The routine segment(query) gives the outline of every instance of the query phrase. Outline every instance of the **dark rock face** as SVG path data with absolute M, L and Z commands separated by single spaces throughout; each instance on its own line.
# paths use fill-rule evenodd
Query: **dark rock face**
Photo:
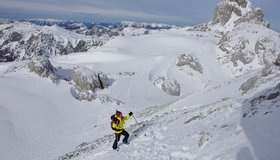
M 280 66 L 280 54 L 279 54 L 274 64 L 278 66 Z
M 7 36 L 9 37 L 2 43 L 2 47 L 3 46 L 11 42 L 21 41 L 20 40 L 24 37 L 22 35 L 17 32 L 13 32 Z
M 66 55 L 70 53 L 74 53 L 75 51 L 71 43 L 69 41 L 65 47 L 60 44 L 57 44 L 56 48 L 57 48 L 56 56 L 57 55 Z
M 100 83 L 100 87 L 101 89 L 108 88 L 108 87 L 110 84 L 109 85 L 109 80 L 106 74 L 102 72 L 98 72 L 98 76 L 97 74 L 98 78 L 98 79 Z
M 22 43 L 22 41 L 21 41 L 23 37 L 20 33 L 16 32 L 13 32 L 6 34 L 2 31 L 0 31 L 0 38 L 2 38 L 6 37 L 5 41 L 4 41 L 0 47 L 0 62 L 8 62 L 16 60 L 19 56 L 19 55 L 13 53 L 17 53 L 18 51 L 17 49 L 12 47 L 7 44 L 11 43 Z M 15 45 L 18 46 L 17 44 Z
M 86 52 L 87 51 L 87 47 L 86 44 L 87 44 L 84 40 L 80 40 L 77 45 L 74 49 L 75 52 Z
M 5 49 L 0 49 L 0 62 L 10 62 L 16 60 L 18 57 L 19 56 L 12 53 L 14 52 L 9 49 L 11 48 L 3 48 Z
M 36 57 L 44 56 L 48 57 L 54 53 L 52 46 L 56 43 L 54 38 L 52 35 L 48 34 L 41 33 L 37 35 L 35 35 L 33 34 L 29 39 L 26 44 L 25 47 L 26 55 L 25 53 L 24 59 L 31 59 L 35 56 Z

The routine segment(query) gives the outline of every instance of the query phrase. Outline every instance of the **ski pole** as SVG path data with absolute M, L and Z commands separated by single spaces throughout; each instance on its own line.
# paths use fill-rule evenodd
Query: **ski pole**
M 135 117 L 134 116 L 133 114 L 132 116 L 136 122 L 138 124 L 139 124 Z

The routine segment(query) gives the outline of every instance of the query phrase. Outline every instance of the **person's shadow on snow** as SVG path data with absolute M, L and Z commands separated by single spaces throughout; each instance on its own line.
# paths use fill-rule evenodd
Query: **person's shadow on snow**
M 279 102 L 280 94 L 277 96 L 270 96 L 279 90 L 276 87 L 269 90 L 264 90 L 251 96 L 246 100 L 242 104 L 241 121 L 241 125 L 248 140 L 252 147 L 250 148 L 246 147 L 241 149 L 236 156 L 236 160 L 280 160 L 280 126 L 279 124 L 280 106 Z
M 254 160 L 254 159 L 251 152 L 249 148 L 245 147 L 241 149 L 237 154 L 236 160 Z

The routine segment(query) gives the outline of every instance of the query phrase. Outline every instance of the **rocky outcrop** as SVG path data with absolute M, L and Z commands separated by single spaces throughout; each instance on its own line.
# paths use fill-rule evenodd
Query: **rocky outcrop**
M 15 42 L 19 41 L 24 37 L 22 35 L 17 32 L 12 32 L 12 33 L 8 35 L 6 40 L 2 43 L 2 47 L 3 46 L 11 42 Z
M 221 3 L 223 4 L 218 5 L 215 10 L 214 13 L 214 17 L 212 21 L 211 25 L 219 24 L 224 25 L 229 21 L 233 13 L 237 15 L 238 16 L 242 16 L 241 11 L 242 10 L 240 10 L 236 7 L 232 5 L 230 5 L 226 3 Z
M 94 99 L 93 94 L 97 89 L 104 89 L 108 87 L 109 85 L 109 80 L 106 74 L 102 72 L 98 72 L 98 74 L 96 74 L 96 72 L 85 67 L 76 66 L 74 67 L 73 68 L 72 80 L 73 82 L 75 87 L 71 90 L 72 95 L 77 99 L 82 100 L 86 100 L 90 101 Z
M 53 68 L 53 66 L 47 58 L 46 58 L 41 57 L 35 60 L 30 61 L 32 62 L 27 63 L 27 67 L 29 72 L 33 72 L 35 73 L 41 77 L 49 77 L 52 81 L 53 82 L 57 84 L 59 81 L 59 76 L 55 74 L 56 70 L 54 66 Z
M 66 55 L 70 53 L 74 53 L 75 51 L 71 43 L 68 41 L 67 45 L 65 47 L 61 44 L 58 43 L 56 47 L 58 49 L 55 51 L 58 51 L 54 54 L 59 55 Z
M 103 89 L 107 88 L 110 84 L 109 85 L 109 80 L 106 74 L 100 71 L 99 73 L 98 71 L 97 77 L 98 75 L 98 79 L 100 83 L 100 88 Z
M 100 83 L 98 79 L 97 74 L 93 71 L 85 67 L 74 66 L 73 68 L 73 72 L 72 79 L 75 85 L 76 86 L 82 90 L 87 91 L 89 90 L 94 92 L 97 88 L 100 88 Z
M 218 46 L 222 52 L 218 52 L 217 57 L 218 63 L 231 70 L 231 72 L 237 76 L 250 72 L 257 68 L 266 66 L 272 64 L 280 64 L 276 60 L 280 52 L 279 46 L 280 42 L 279 33 L 273 31 L 269 29 L 269 23 L 263 19 L 264 15 L 260 8 L 253 8 L 250 0 L 224 0 L 218 4 L 214 12 L 213 19 L 208 23 L 196 26 L 189 29 L 191 31 L 213 31 L 221 35 L 221 38 L 218 44 Z
M 268 38 L 270 37 L 265 37 L 265 38 L 258 40 L 255 45 L 255 53 L 261 58 L 262 58 L 260 62 L 261 63 L 266 66 L 271 64 L 274 63 L 277 58 L 278 55 L 279 57 L 280 51 L 280 47 L 278 43 L 276 42 L 279 42 L 279 38 L 278 41 L 276 41 L 273 39 Z
M 257 82 L 260 77 L 256 76 L 254 77 L 253 77 L 249 79 L 244 83 L 241 85 L 240 89 L 242 92 L 242 94 L 246 94 L 247 93 L 254 88 Z
M 214 16 L 212 20 L 208 23 L 208 27 L 213 29 L 214 30 L 222 32 L 230 31 L 235 27 L 236 27 L 245 23 L 253 23 L 262 25 L 269 28 L 269 24 L 263 19 L 264 16 L 262 12 L 259 8 L 253 8 L 251 2 L 248 0 L 224 0 L 224 1 L 217 5 L 217 6 L 214 12 Z
M 154 81 L 154 85 L 155 85 L 163 91 L 167 93 L 168 94 L 175 96 L 180 96 L 180 86 L 176 81 L 168 79 L 164 77 L 159 77 L 158 79 Z
M 278 37 L 279 33 L 277 33 L 267 28 L 262 27 L 262 26 L 254 24 L 248 24 L 246 25 L 240 26 L 234 29 L 234 30 L 223 35 L 218 45 L 222 52 L 220 53 L 218 61 L 220 64 L 224 65 L 232 66 L 232 72 L 239 74 L 243 74 L 251 71 L 259 67 L 264 67 L 269 65 L 275 63 L 280 52 L 280 38 Z
M 53 36 L 49 34 L 40 33 L 37 35 L 33 34 L 26 43 L 25 46 L 25 51 L 26 53 L 23 59 L 30 59 L 43 56 L 45 57 L 49 57 L 50 55 L 54 55 L 55 52 L 53 47 L 55 44 L 56 43 L 54 38 Z
M 44 58 L 39 58 L 41 59 L 34 60 L 30 62 L 27 64 L 28 68 L 28 71 L 33 72 L 34 72 L 40 76 L 43 77 L 48 77 L 49 75 L 54 73 L 55 69 L 52 65 L 48 59 Z
M 10 48 L 1 48 L 0 51 L 0 62 L 8 62 L 16 60 L 19 56 L 19 55 L 12 54 L 14 53 L 12 49 L 11 51 Z
M 203 69 L 197 58 L 193 58 L 191 55 L 187 55 L 183 54 L 179 56 L 176 63 L 176 66 L 180 67 L 184 67 L 183 66 L 189 67 L 194 70 L 202 74 L 203 73 Z
M 21 39 L 23 39 L 23 37 L 20 33 L 13 31 L 14 32 L 5 33 L 2 31 L 0 31 L 0 37 L 3 41 L 1 45 L 0 46 L 0 62 L 7 62 L 17 60 L 15 59 L 19 58 L 19 53 L 21 52 L 22 46 L 19 45 L 25 42 Z

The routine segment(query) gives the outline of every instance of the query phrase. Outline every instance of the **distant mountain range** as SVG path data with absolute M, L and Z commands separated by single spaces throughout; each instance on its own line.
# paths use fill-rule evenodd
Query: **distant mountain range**
M 153 30 L 170 29 L 176 26 L 161 24 L 140 23 L 130 22 L 123 22 L 114 24 L 108 23 L 83 23 L 53 19 L 41 19 L 19 20 L 14 20 L 2 19 L 0 22 L 0 62 L 7 62 L 16 60 L 31 59 L 40 56 L 63 55 L 76 52 L 84 52 L 93 47 L 97 47 L 105 44 L 108 40 L 117 36 L 123 36 L 130 35 L 132 36 L 146 34 Z

